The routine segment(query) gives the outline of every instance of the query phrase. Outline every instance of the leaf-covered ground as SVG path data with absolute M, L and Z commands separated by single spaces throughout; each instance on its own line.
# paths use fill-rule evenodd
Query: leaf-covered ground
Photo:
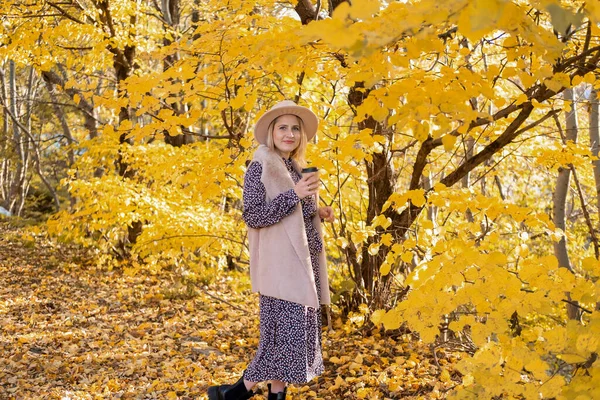
M 249 292 L 245 279 L 224 278 L 209 286 L 184 287 L 170 274 L 129 276 L 121 271 L 98 268 L 90 257 L 79 250 L 59 245 L 44 238 L 0 225 L 0 399 L 205 399 L 207 385 L 235 381 L 253 356 L 258 340 L 257 298 Z M 304 387 L 290 387 L 288 397 L 294 399 L 422 399 L 443 398 L 459 379 L 452 366 L 457 356 L 438 349 L 436 362 L 430 349 L 407 335 L 384 335 L 361 332 L 350 322 L 343 324 L 334 316 L 333 330 L 323 332 L 326 373 Z M 261 384 L 254 399 L 265 398 L 265 387 Z

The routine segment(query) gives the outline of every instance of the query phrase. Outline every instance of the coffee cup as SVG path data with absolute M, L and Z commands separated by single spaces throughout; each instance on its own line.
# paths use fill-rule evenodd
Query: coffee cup
M 315 172 L 318 172 L 318 168 L 316 167 L 306 167 L 301 170 L 302 175 Z
M 316 167 L 306 167 L 301 170 L 301 172 L 304 178 L 305 174 L 316 173 L 318 172 L 318 168 Z M 317 195 L 312 196 L 312 197 L 317 204 L 318 202 L 318 195 Z

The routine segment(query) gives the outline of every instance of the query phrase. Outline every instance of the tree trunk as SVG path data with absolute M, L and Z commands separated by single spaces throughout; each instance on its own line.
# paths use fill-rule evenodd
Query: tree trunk
M 554 252 L 560 267 L 566 268 L 573 273 L 574 271 L 569 258 L 566 242 L 566 215 L 565 211 L 567 195 L 569 191 L 571 171 L 570 167 L 559 167 L 557 181 L 553 199 L 553 221 L 556 227 L 562 229 L 564 234 L 559 242 L 554 242 Z M 570 109 L 566 114 L 566 131 L 563 135 L 559 124 L 558 129 L 561 134 L 563 142 L 566 145 L 568 141 L 577 142 L 578 130 L 576 106 L 574 102 L 574 92 L 572 88 L 566 88 L 563 94 L 565 102 L 570 102 Z M 581 318 L 581 313 L 576 304 L 567 303 L 567 314 L 569 319 L 577 320 Z M 570 300 L 570 294 L 566 293 L 567 300 Z
M 22 190 L 22 186 L 25 184 L 24 175 L 23 152 L 24 154 L 23 143 L 18 126 L 14 123 L 12 125 L 12 135 L 14 152 L 16 153 L 15 164 L 15 171 L 13 180 L 12 180 L 8 197 L 9 201 L 9 206 L 8 211 L 15 215 L 19 215 L 18 208 L 18 204 L 20 203 L 19 194 Z M 17 115 L 16 106 L 16 85 L 15 66 L 13 61 L 9 59 L 9 80 L 8 85 L 9 89 L 8 98 L 8 109 L 13 115 Z
M 437 228 L 437 223 L 438 207 L 434 205 L 432 205 L 427 208 L 427 215 L 429 220 L 433 222 L 435 228 L 436 226 Z M 422 181 L 423 179 L 422 185 L 425 191 L 428 191 L 432 189 L 433 185 L 432 180 L 430 175 L 423 175 Z
M 6 203 L 8 205 L 7 209 L 14 215 L 21 215 L 23 209 L 28 188 L 27 176 L 29 163 L 29 154 L 28 152 L 29 142 L 22 136 L 20 127 L 13 121 L 12 126 L 12 145 L 15 153 L 14 162 L 14 171 Z M 16 77 L 15 65 L 13 61 L 9 59 L 9 70 L 8 97 L 4 100 L 9 102 L 5 106 L 10 114 L 17 116 L 17 100 Z
M 380 241 L 379 234 L 368 238 L 366 243 L 362 248 L 361 254 L 360 271 L 355 271 L 355 282 L 356 286 L 352 306 L 357 306 L 366 298 L 370 298 L 370 306 L 376 308 L 382 308 L 386 306 L 393 275 L 379 276 L 379 267 L 385 259 L 387 253 L 382 249 L 374 255 L 370 254 L 369 249 L 371 245 Z M 380 153 L 372 153 L 372 161 L 365 163 L 367 175 L 367 183 L 369 196 L 367 210 L 366 222 L 369 223 L 382 212 L 383 205 L 396 189 L 397 176 L 389 159 L 390 154 L 386 144 Z M 350 90 L 348 97 L 348 103 L 354 109 L 360 106 L 371 90 L 365 89 L 363 82 L 357 82 Z M 383 125 L 370 116 L 358 124 L 358 130 L 371 129 L 374 135 L 390 135 L 392 131 L 384 132 Z
M 59 106 L 57 98 L 55 89 L 52 83 L 48 80 L 44 78 L 45 85 L 51 100 L 54 111 L 57 118 L 61 125 L 63 132 L 68 144 L 68 149 L 67 154 L 69 163 L 68 166 L 71 167 L 75 162 L 75 157 L 73 148 L 75 141 L 71 133 L 71 131 L 65 116 L 63 109 Z
M 505 200 L 506 198 L 502 185 L 502 184 L 499 177 L 496 175 L 494 178 L 494 182 L 496 185 L 498 189 L 499 194 L 502 200 Z
M 0 173 L 0 185 L 1 189 L 0 193 L 3 207 L 8 210 L 10 207 L 10 189 L 12 180 L 11 177 L 11 159 L 10 142 L 9 138 L 10 134 L 8 107 L 3 107 L 3 121 L 2 144 L 2 151 L 0 154 L 2 161 Z M 3 104 L 7 104 L 8 94 L 5 79 L 4 72 L 0 70 L 0 87 L 2 91 L 0 95 Z
M 122 83 L 130 76 L 137 67 L 135 62 L 137 38 L 135 36 L 135 26 L 137 22 L 137 15 L 131 14 L 129 22 L 129 42 L 122 48 L 116 47 L 111 43 L 108 44 L 107 49 L 113 56 L 113 65 L 115 72 L 117 83 L 117 92 L 122 87 Z M 112 11 L 108 0 L 102 0 L 95 3 L 95 5 L 101 12 L 100 17 L 103 27 L 108 30 L 108 34 L 114 39 L 117 35 L 114 26 L 115 26 L 112 15 Z M 119 246 L 122 252 L 121 256 L 126 257 L 129 252 L 129 246 L 136 243 L 137 239 L 141 233 L 143 225 L 142 221 L 135 220 L 128 227 L 127 238 Z M 118 173 L 123 179 L 130 179 L 135 176 L 135 172 L 124 160 L 120 149 L 119 154 L 117 158 L 116 165 Z M 121 107 L 118 118 L 119 124 L 132 119 L 129 108 L 127 107 Z M 133 140 L 127 137 L 127 133 L 123 132 L 119 138 L 119 142 L 122 147 L 129 145 L 133 145 Z
M 68 89 L 64 89 L 64 92 L 74 103 L 77 95 L 78 101 L 75 105 L 84 119 L 84 126 L 88 133 L 89 140 L 98 137 L 98 117 L 97 112 L 92 101 L 88 102 L 82 93 L 72 87 Z M 60 77 L 57 73 L 50 71 L 43 71 L 42 77 L 45 82 L 53 103 L 55 110 L 63 128 L 63 132 L 67 135 L 67 140 L 71 143 L 75 143 L 68 126 L 65 126 L 64 113 L 61 108 L 56 106 L 56 86 L 64 88 L 65 84 L 65 79 Z M 100 178 L 104 173 L 103 168 L 98 167 L 94 173 L 95 178 Z M 74 154 L 71 147 L 68 155 L 71 166 L 74 162 Z M 66 74 L 59 64 L 58 69 L 65 76 Z M 73 204 L 74 199 L 71 199 L 71 204 Z
M 590 120 L 589 125 L 590 145 L 592 154 L 596 157 L 599 157 L 600 143 L 600 134 L 599 119 L 600 104 L 596 90 L 592 89 L 590 96 Z M 600 222 L 600 160 L 595 160 L 592 162 L 595 185 L 597 206 Z M 596 302 L 596 310 L 600 312 L 600 302 Z
M 71 88 L 63 90 L 71 100 L 74 100 L 76 95 L 79 97 L 79 102 L 75 104 L 81 112 L 84 119 L 84 126 L 89 133 L 89 138 L 92 139 L 98 136 L 97 117 L 93 105 L 87 101 L 84 97 L 78 90 Z M 65 83 L 64 79 L 54 72 L 50 71 L 42 71 L 42 77 L 47 84 L 48 91 L 50 92 L 53 99 L 55 98 L 55 86 L 64 87 Z
M 553 221 L 556 227 L 562 230 L 565 234 L 559 242 L 554 242 L 554 252 L 560 266 L 573 271 L 569 257 L 566 244 L 566 212 L 565 214 L 567 195 L 569 190 L 569 186 L 571 173 L 571 169 L 567 167 L 560 167 L 558 171 L 558 175 L 555 189 L 553 197 Z M 576 142 L 577 138 L 577 118 L 576 109 L 573 103 L 573 89 L 566 89 L 564 92 L 564 101 L 571 101 L 571 108 L 566 115 L 566 133 L 563 139 L 565 145 L 569 141 Z
M 589 131 L 591 152 L 595 157 L 599 157 L 600 143 L 599 112 L 599 102 L 596 89 L 591 91 L 590 100 L 590 124 Z M 600 221 L 600 159 L 592 161 L 595 184 L 597 205 L 599 218 Z
M 471 135 L 462 136 L 465 156 L 465 162 L 467 162 L 473 155 L 475 140 Z M 466 189 L 470 188 L 470 173 L 466 173 L 462 180 L 462 187 Z M 477 97 L 472 97 L 469 101 L 472 109 L 479 112 L 478 107 L 479 109 Z M 473 223 L 474 219 L 472 211 L 468 207 L 465 212 L 465 216 L 468 222 Z M 466 67 L 469 71 L 474 72 L 470 61 L 471 56 L 467 55 L 465 58 L 466 63 Z M 461 42 L 461 47 L 469 49 L 469 42 L 465 37 Z
M 130 76 L 133 69 L 133 64 L 136 48 L 131 46 L 126 46 L 122 55 L 115 54 L 115 58 L 114 65 L 117 77 L 118 87 L 121 87 L 121 83 Z M 128 226 L 127 243 L 122 243 L 121 247 L 127 255 L 128 251 L 128 246 L 135 244 L 138 237 L 142 234 L 143 221 L 135 220 Z M 119 175 L 125 179 L 131 179 L 135 176 L 135 172 L 123 159 L 121 151 L 120 150 L 117 162 L 118 171 Z M 127 120 L 132 119 L 128 107 L 121 107 L 119 114 L 119 124 Z M 127 137 L 127 133 L 122 133 L 119 138 L 119 142 L 122 146 L 133 145 L 133 140 Z
M 468 136 L 464 138 L 465 154 L 465 162 L 469 160 L 473 155 L 474 144 L 474 140 L 472 136 Z M 463 188 L 468 189 L 470 186 L 470 173 L 467 173 L 463 178 L 461 182 Z M 473 223 L 474 219 L 472 211 L 468 207 L 465 212 L 465 216 L 469 223 Z
M 4 125 L 7 130 L 9 120 L 12 124 L 14 134 L 13 141 L 18 139 L 20 143 L 15 143 L 15 148 L 20 156 L 20 164 L 24 166 L 25 172 L 25 179 L 19 185 L 18 203 L 12 207 L 19 210 L 15 215 L 19 215 L 24 206 L 27 193 L 28 193 L 31 177 L 27 178 L 27 173 L 32 158 L 35 170 L 42 182 L 46 187 L 54 201 L 56 212 L 60 207 L 60 203 L 55 189 L 44 174 L 41 163 L 42 157 L 40 150 L 40 138 L 36 138 L 32 131 L 32 99 L 36 97 L 37 89 L 37 83 L 34 78 L 34 69 L 30 67 L 24 105 L 25 111 L 23 117 L 25 122 L 21 122 L 16 113 L 18 109 L 12 99 L 7 105 L 7 98 L 5 90 L 3 90 L 0 103 L 5 111 L 5 121 Z M 11 92 L 16 93 L 14 88 L 10 88 Z
M 161 10 L 163 17 L 163 19 L 171 30 L 175 31 L 179 31 L 181 14 L 180 11 L 181 5 L 179 0 L 161 0 Z M 188 133 L 183 133 L 176 135 L 171 135 L 169 131 L 164 131 L 164 142 L 176 147 L 180 147 L 193 142 L 194 136 Z M 179 54 L 168 54 L 163 61 L 163 71 L 165 71 L 173 66 L 179 59 Z M 187 105 L 178 101 L 172 105 L 174 113 L 181 116 L 187 112 Z M 163 44 L 166 47 L 171 45 L 174 41 L 170 35 L 164 35 Z M 194 19 L 194 14 L 192 14 L 192 19 Z

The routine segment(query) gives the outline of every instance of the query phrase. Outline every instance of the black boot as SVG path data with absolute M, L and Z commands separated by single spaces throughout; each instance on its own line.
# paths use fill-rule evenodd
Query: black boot
M 269 382 L 268 387 L 269 392 L 268 396 L 268 400 L 285 400 L 286 398 L 287 387 L 284 387 L 284 388 L 283 392 L 273 393 L 271 393 L 271 385 Z
M 251 398 L 254 394 L 251 390 L 247 390 L 244 384 L 243 375 L 236 383 L 232 385 L 228 385 L 212 386 L 208 388 L 208 400 L 246 400 Z

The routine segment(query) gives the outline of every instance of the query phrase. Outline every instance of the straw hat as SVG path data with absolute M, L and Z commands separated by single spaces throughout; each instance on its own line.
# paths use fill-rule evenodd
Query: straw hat
M 285 100 L 276 104 L 264 114 L 260 118 L 256 124 L 254 135 L 257 141 L 261 144 L 267 144 L 268 128 L 272 121 L 278 117 L 283 115 L 290 114 L 297 116 L 302 119 L 307 140 L 310 141 L 316 134 L 319 122 L 317 116 L 309 109 L 303 106 L 299 106 L 294 102 L 290 100 Z

